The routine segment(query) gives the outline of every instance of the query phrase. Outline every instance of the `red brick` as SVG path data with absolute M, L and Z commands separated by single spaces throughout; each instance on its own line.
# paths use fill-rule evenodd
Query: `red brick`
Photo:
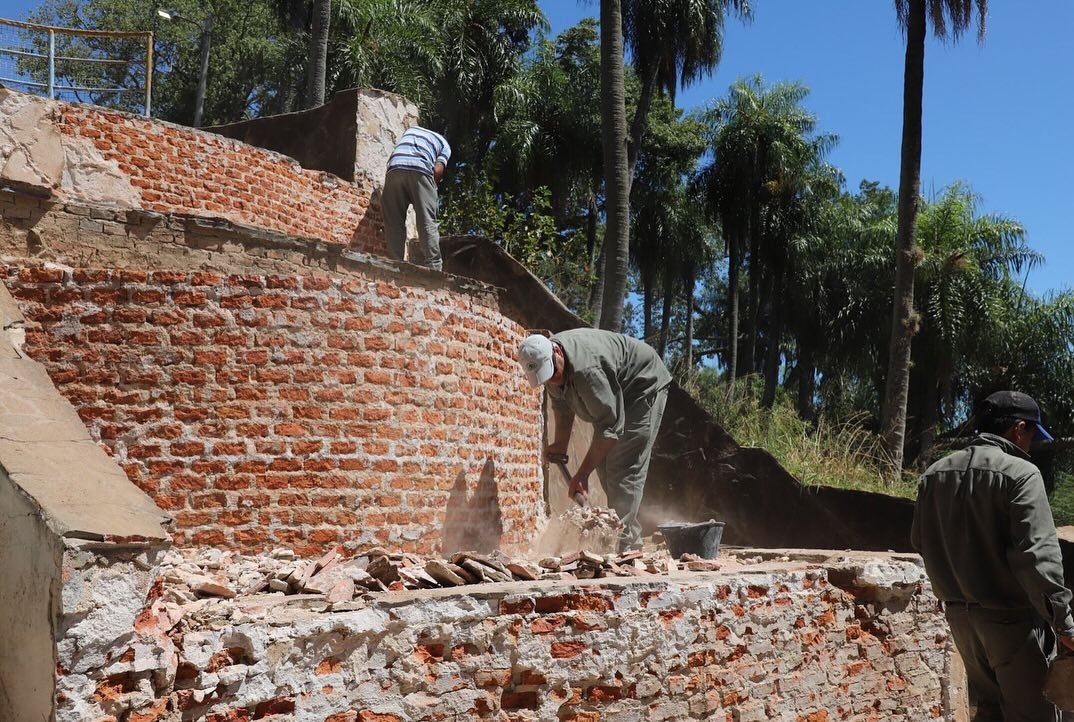
M 358 722 L 403 722 L 402 718 L 394 714 L 384 713 L 378 713 L 367 709 L 358 711 Z
M 505 691 L 501 696 L 500 705 L 503 710 L 525 709 L 536 710 L 538 706 L 537 693 L 534 691 L 512 692 Z
M 551 656 L 554 658 L 571 658 L 580 654 L 586 650 L 587 646 L 584 642 L 576 641 L 568 642 L 554 642 L 551 646 Z
M 288 697 L 280 697 L 260 703 L 255 707 L 253 719 L 260 719 L 272 715 L 277 715 L 290 714 L 294 712 L 296 704 L 294 698 Z

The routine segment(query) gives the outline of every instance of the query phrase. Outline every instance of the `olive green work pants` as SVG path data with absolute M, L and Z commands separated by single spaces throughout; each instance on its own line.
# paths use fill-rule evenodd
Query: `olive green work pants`
M 1059 722 L 1060 714 L 1056 707 L 1045 699 L 1042 692 L 1049 661 L 1056 654 L 1056 637 L 1048 625 L 1032 609 L 1012 610 L 999 610 L 955 603 L 945 603 L 945 613 L 951 629 L 952 637 L 965 665 L 971 703 L 977 706 L 972 722 Z
M 619 550 L 624 551 L 640 548 L 641 526 L 638 515 L 643 496 L 653 446 L 663 417 L 668 391 L 666 387 L 636 402 L 626 409 L 626 419 L 623 433 L 596 471 L 608 498 L 609 506 L 617 512 L 624 526 L 620 535 Z

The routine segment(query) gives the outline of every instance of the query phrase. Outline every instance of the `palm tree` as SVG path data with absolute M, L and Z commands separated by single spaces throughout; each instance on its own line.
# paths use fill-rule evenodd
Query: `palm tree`
M 781 82 L 766 88 L 760 75 L 734 82 L 728 95 L 700 115 L 708 127 L 713 151 L 713 162 L 700 173 L 710 214 L 720 220 L 729 261 L 728 303 L 729 379 L 759 370 L 755 360 L 759 334 L 761 290 L 767 251 L 764 247 L 766 222 L 765 210 L 773 199 L 774 182 L 785 175 L 787 169 L 809 156 L 816 141 L 818 151 L 831 140 L 826 137 L 811 139 L 816 123 L 815 117 L 800 106 L 809 92 L 805 85 Z M 739 350 L 739 311 L 740 277 L 743 261 L 748 259 L 749 280 L 745 340 Z
M 542 186 L 549 187 L 555 218 L 559 226 L 587 224 L 589 214 L 595 211 L 589 202 L 597 195 L 601 171 L 600 130 L 600 81 L 598 33 L 595 20 L 587 19 L 562 33 L 553 42 L 540 37 L 532 56 L 518 74 L 495 89 L 495 110 L 498 126 L 493 157 L 504 190 L 517 195 Z M 590 248 L 595 247 L 596 238 L 586 239 Z
M 705 150 L 704 127 L 696 118 L 687 117 L 666 98 L 660 97 L 655 101 L 651 118 L 651 131 L 645 136 L 639 162 L 639 172 L 631 190 L 633 223 L 631 238 L 631 257 L 642 284 L 645 338 L 651 343 L 653 336 L 652 311 L 657 283 L 664 278 L 664 295 L 667 304 L 675 298 L 674 290 L 680 269 L 677 245 L 684 233 L 689 231 L 680 220 L 685 216 L 681 209 L 697 201 L 687 197 L 686 183 L 695 172 L 698 160 Z M 664 322 L 671 315 L 664 312 Z
M 821 207 L 838 194 L 843 181 L 841 173 L 833 167 L 823 163 L 822 159 L 834 141 L 834 136 L 822 135 L 794 149 L 793 153 L 782 157 L 782 165 L 774 169 L 774 177 L 767 185 L 768 197 L 766 213 L 764 248 L 765 253 L 764 264 L 769 312 L 766 330 L 767 346 L 763 363 L 764 387 L 761 407 L 770 408 L 774 405 L 783 351 L 784 332 L 789 316 L 797 302 L 792 292 L 799 287 L 795 278 L 803 272 L 803 250 L 807 245 L 825 243 L 816 233 Z
M 1001 334 L 980 353 L 966 371 L 962 403 L 970 402 L 998 389 L 1013 388 L 1027 392 L 1040 402 L 1048 417 L 1052 432 L 1070 435 L 1074 430 L 1074 351 L 1074 292 L 1068 291 L 1039 298 L 1032 297 L 1018 284 L 1007 284 L 1005 306 L 1008 310 L 1008 318 Z
M 620 0 L 600 0 L 601 51 L 601 113 L 603 140 L 603 163 L 605 174 L 605 195 L 606 229 L 604 241 L 605 265 L 602 303 L 599 324 L 601 329 L 621 331 L 629 263 L 629 204 L 630 182 L 627 149 L 622 19 Z
M 496 89 L 517 74 L 534 30 L 547 28 L 547 21 L 534 0 L 337 0 L 340 4 L 338 37 L 339 51 L 329 74 L 336 86 L 370 85 L 402 94 L 419 106 L 423 121 L 445 132 L 452 144 L 454 166 L 482 160 L 491 147 L 497 126 L 494 114 Z
M 1025 230 L 1016 220 L 999 215 L 977 216 L 978 197 L 962 184 L 955 184 L 945 189 L 935 201 L 925 205 L 918 217 L 917 235 L 923 258 L 915 274 L 915 299 L 921 315 L 921 327 L 913 351 L 914 372 L 911 378 L 909 407 L 913 409 L 922 453 L 931 446 L 937 424 L 942 418 L 953 419 L 956 414 L 955 378 L 978 353 L 984 339 L 997 338 L 1008 321 L 1007 288 L 1017 275 L 1040 264 L 1043 258 L 1025 244 Z
M 374 87 L 401 94 L 424 110 L 434 103 L 433 83 L 444 71 L 445 39 L 443 35 L 442 12 L 438 5 L 420 0 L 339 0 L 338 21 L 336 25 L 339 51 L 333 54 L 336 87 Z
M 795 249 L 791 279 L 789 319 L 795 338 L 799 415 L 808 419 L 814 415 L 815 383 L 819 372 L 823 390 L 830 392 L 848 379 L 855 388 L 872 389 L 883 380 L 878 371 L 887 339 L 876 322 L 887 314 L 891 302 L 890 287 L 875 282 L 889 271 L 896 230 L 895 193 L 872 182 L 862 182 L 858 194 L 844 193 L 819 208 L 813 221 L 813 232 Z
M 978 17 L 978 41 L 984 37 L 987 0 L 895 0 L 898 23 L 905 31 L 907 40 L 904 76 L 902 140 L 895 270 L 895 292 L 887 377 L 881 429 L 884 445 L 897 470 L 902 466 L 911 363 L 911 342 L 918 329 L 918 318 L 914 308 L 914 270 L 920 258 L 915 243 L 916 221 L 920 198 L 921 129 L 925 39 L 927 22 L 931 21 L 933 32 L 939 39 L 947 36 L 949 23 L 952 37 L 956 40 L 970 26 L 975 5 Z
M 725 14 L 729 9 L 745 20 L 752 18 L 749 0 L 626 0 L 623 4 L 623 24 L 624 40 L 631 53 L 633 65 L 641 83 L 639 98 L 631 125 L 628 152 L 629 171 L 632 179 L 642 144 L 642 138 L 648 128 L 648 117 L 654 95 L 658 92 L 667 92 L 673 103 L 678 86 L 685 88 L 714 71 L 722 55 Z
M 325 99 L 325 89 L 332 3 L 331 0 L 315 0 L 312 15 L 312 25 L 310 37 L 307 84 L 307 107 L 312 108 L 322 105 Z

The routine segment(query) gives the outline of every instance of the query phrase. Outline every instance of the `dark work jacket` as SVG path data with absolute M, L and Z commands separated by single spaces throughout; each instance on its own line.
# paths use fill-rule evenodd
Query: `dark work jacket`
M 1064 586 L 1062 558 L 1050 507 L 1040 472 L 1023 451 L 1002 437 L 982 433 L 967 447 L 936 462 L 921 475 L 910 543 L 920 552 L 937 597 L 946 602 L 964 602 L 994 609 L 1033 609 L 1061 635 L 1074 635 L 1074 621 L 1070 612 L 1071 592 Z

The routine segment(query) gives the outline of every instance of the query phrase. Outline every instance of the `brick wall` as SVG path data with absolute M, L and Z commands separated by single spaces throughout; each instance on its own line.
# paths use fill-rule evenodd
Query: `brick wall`
M 191 271 L 143 271 L 10 267 L 2 275 L 27 318 L 27 353 L 45 364 L 55 384 L 131 478 L 175 518 L 176 543 L 258 550 L 285 544 L 309 555 L 336 544 L 355 549 L 381 544 L 407 550 L 526 547 L 541 514 L 540 397 L 527 388 L 512 357 L 524 329 L 502 317 L 488 297 L 447 287 L 416 284 L 387 272 L 343 277 L 284 275 L 231 275 Z
M 213 134 L 91 106 L 56 103 L 56 125 L 67 143 L 91 144 L 95 155 L 117 165 L 120 175 L 133 187 L 135 207 L 163 213 L 216 216 L 294 236 L 315 238 L 372 253 L 385 253 L 379 202 L 372 202 L 373 181 L 363 176 L 354 184 L 324 172 L 305 170 L 293 159 Z M 76 185 L 62 189 L 64 199 L 109 202 L 98 187 Z M 75 150 L 66 148 L 69 165 Z
M 437 720 L 556 720 L 583 722 L 651 720 L 920 722 L 957 719 L 945 668 L 951 663 L 951 647 L 942 612 L 915 562 L 860 558 L 850 561 L 772 564 L 723 573 L 586 582 L 489 585 L 464 593 L 436 591 L 378 595 L 358 608 L 325 613 L 251 598 L 216 603 L 187 618 L 172 605 L 156 602 L 140 615 L 134 632 L 111 648 L 111 663 L 95 668 L 60 665 L 58 722 L 108 717 L 153 722 L 177 719 L 241 722 L 279 714 L 298 722 L 423 722 Z

